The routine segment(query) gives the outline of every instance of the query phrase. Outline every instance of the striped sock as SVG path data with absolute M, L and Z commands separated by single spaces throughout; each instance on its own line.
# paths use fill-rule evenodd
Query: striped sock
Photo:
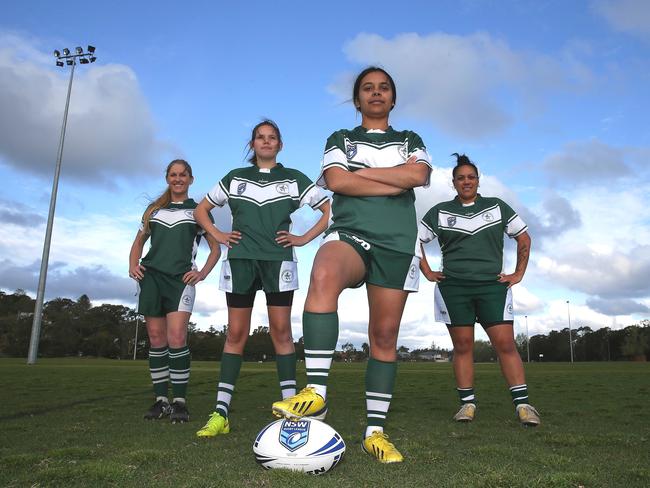
M 527 385 L 525 384 L 520 385 L 516 385 L 509 388 L 512 399 L 513 404 L 516 406 L 522 404 L 529 404 Z
M 282 399 L 285 399 L 296 394 L 296 352 L 283 355 L 276 355 L 276 362 L 277 372 L 281 390 Z
M 179 399 L 185 399 L 190 375 L 190 363 L 191 361 L 189 347 L 186 345 L 180 348 L 169 348 L 169 372 L 173 396 L 175 402 Z
M 469 388 L 457 388 L 460 400 L 461 405 L 468 404 L 466 403 L 471 403 L 476 404 L 475 397 L 473 386 Z
M 242 354 L 223 353 L 220 368 L 220 377 L 217 390 L 217 394 L 215 410 L 227 419 L 229 408 L 237 379 L 238 378 L 242 362 Z
M 162 397 L 166 398 L 168 394 L 169 366 L 169 351 L 167 346 L 156 348 L 151 347 L 149 350 L 149 366 L 151 378 L 153 385 L 154 393 L 157 398 Z
M 379 430 L 383 431 L 392 396 L 397 368 L 397 362 L 391 362 L 381 361 L 371 357 L 368 361 L 366 373 L 366 392 L 367 420 L 368 430 Z
M 326 399 L 327 387 L 327 381 L 332 360 L 338 338 L 339 329 L 338 316 L 337 312 L 323 313 L 305 312 L 303 314 L 303 323 L 305 354 L 305 362 L 308 386 L 313 387 L 322 397 Z

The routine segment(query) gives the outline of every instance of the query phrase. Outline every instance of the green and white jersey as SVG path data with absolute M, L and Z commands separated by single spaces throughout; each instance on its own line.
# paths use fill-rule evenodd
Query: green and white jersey
M 221 206 L 228 202 L 232 213 L 232 228 L 242 233 L 242 239 L 227 252 L 227 258 L 253 259 L 271 261 L 296 261 L 292 247 L 284 248 L 275 241 L 278 231 L 291 231 L 292 222 L 290 216 L 296 210 L 304 205 L 309 205 L 315 210 L 329 199 L 309 178 L 299 171 L 278 164 L 272 168 L 259 168 L 254 165 L 249 167 L 236 169 L 230 172 L 205 196 L 212 205 Z
M 417 239 L 417 221 L 414 203 L 415 195 L 413 189 L 396 196 L 377 196 L 367 197 L 349 196 L 333 193 L 331 224 L 327 232 L 346 231 L 363 238 L 372 244 L 392 250 L 412 255 L 419 255 Z M 327 140 L 318 185 L 327 188 L 323 173 L 330 168 L 337 167 L 353 172 L 363 168 L 384 168 L 397 166 L 405 163 L 408 158 L 415 155 L 418 161 L 431 167 L 430 158 L 419 135 L 411 131 L 395 131 L 391 126 L 386 130 L 369 130 L 360 126 L 350 130 L 340 130 L 333 133 Z
M 140 262 L 146 268 L 150 268 L 173 276 L 183 274 L 196 268 L 195 259 L 201 237 L 205 233 L 197 224 L 194 218 L 194 210 L 198 204 L 192 199 L 188 199 L 181 203 L 173 202 L 165 207 L 153 212 L 149 220 L 150 248 L 145 257 Z M 139 230 L 144 231 L 144 223 Z
M 527 225 L 509 205 L 497 198 L 483 197 L 479 194 L 474 202 L 468 205 L 462 204 L 457 196 L 454 200 L 437 204 L 428 211 L 422 219 L 419 228 L 419 239 L 425 243 L 437 238 L 439 240 L 442 256 L 443 272 L 447 276 L 473 281 L 494 281 L 502 270 L 503 264 L 503 233 L 513 238 L 527 231 Z

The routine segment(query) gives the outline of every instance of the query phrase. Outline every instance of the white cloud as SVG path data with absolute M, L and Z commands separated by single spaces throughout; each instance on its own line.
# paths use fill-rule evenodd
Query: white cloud
M 547 275 L 550 280 L 589 295 L 596 295 L 602 298 L 613 298 L 644 297 L 650 295 L 650 283 L 648 279 L 650 272 L 650 246 L 639 246 L 632 249 L 628 252 L 614 251 L 604 253 L 584 245 L 574 247 L 572 251 L 554 256 L 546 256 L 539 260 L 539 270 Z
M 349 59 L 362 65 L 375 64 L 385 67 L 395 79 L 398 87 L 396 112 L 430 121 L 440 130 L 448 134 L 470 139 L 481 139 L 501 133 L 511 125 L 520 112 L 529 115 L 540 110 L 547 95 L 557 90 L 572 91 L 590 86 L 592 79 L 591 73 L 574 49 L 568 49 L 554 58 L 540 53 L 517 51 L 506 42 L 480 32 L 466 36 L 437 33 L 427 35 L 401 34 L 389 39 L 373 34 L 359 34 L 345 46 L 344 50 Z M 344 99 L 349 99 L 350 74 L 340 78 L 330 89 Z
M 561 151 L 550 155 L 543 161 L 542 166 L 551 179 L 552 183 L 573 187 L 579 185 L 593 184 L 593 182 L 612 181 L 628 176 L 631 172 L 625 161 L 625 150 L 613 147 L 598 140 L 589 141 L 576 141 L 567 143 Z
M 630 34 L 646 40 L 650 40 L 650 3 L 646 0 L 598 0 L 593 3 L 594 10 L 606 20 L 613 29 Z
M 144 96 L 141 92 L 135 73 L 127 66 L 115 64 L 98 64 L 80 65 L 76 69 L 69 111 L 64 151 L 63 171 L 68 177 L 97 184 L 114 185 L 114 180 L 157 171 L 160 158 L 174 147 L 156 137 L 157 129 Z M 0 114 L 0 162 L 19 170 L 50 177 L 56 156 L 69 78 L 67 69 L 60 72 L 54 65 L 54 58 L 39 51 L 31 40 L 0 31 L 0 104 L 3 108 Z

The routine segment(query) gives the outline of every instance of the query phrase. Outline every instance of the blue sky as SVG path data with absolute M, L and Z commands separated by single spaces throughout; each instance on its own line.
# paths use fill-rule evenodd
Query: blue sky
M 0 25 L 0 166 L 9 183 L 0 197 L 1 290 L 35 292 L 68 73 L 54 65 L 52 50 L 94 44 L 98 62 L 77 68 L 74 82 L 53 239 L 47 297 L 89 295 L 95 303 L 109 302 L 133 305 L 135 288 L 127 276 L 127 254 L 146 202 L 164 188 L 163 169 L 172 158 L 185 157 L 193 166 L 196 180 L 190 192 L 198 201 L 228 170 L 244 164 L 244 147 L 251 128 L 262 117 L 272 117 L 282 128 L 285 146 L 279 160 L 316 178 L 326 137 L 335 130 L 360 123 L 349 101 L 353 75 L 368 64 L 381 64 L 397 82 L 397 106 L 390 119 L 393 127 L 414 129 L 424 139 L 434 163 L 431 188 L 418 192 L 418 214 L 453 194 L 450 182 L 451 152 L 466 152 L 482 171 L 481 193 L 503 197 L 526 219 L 533 239 L 532 259 L 525 280 L 515 288 L 516 332 L 525 331 L 523 316 L 527 315 L 531 335 L 567 326 L 567 299 L 571 302 L 572 326 L 621 327 L 650 316 L 650 223 L 647 216 L 650 144 L 648 88 L 650 81 L 650 4 L 644 0 L 545 1 L 476 1 L 434 2 L 333 2 L 307 7 L 305 2 L 116 2 L 89 6 L 84 2 L 6 4 Z M 409 297 L 399 342 L 411 348 L 450 344 L 445 327 L 432 321 L 433 287 L 422 282 L 420 292 Z M 201 327 L 226 324 L 225 298 L 217 289 L 217 270 L 199 287 L 194 319 Z M 346 291 L 340 302 L 342 325 L 340 342 L 364 343 L 368 312 L 356 306 L 364 291 Z M 307 287 L 310 266 L 317 244 L 299 250 L 302 289 Z M 316 218 L 307 210 L 296 213 L 296 227 L 303 230 Z M 301 290 L 294 303 L 294 335 L 300 338 Z M 255 309 L 255 324 L 267 324 L 261 295 Z M 228 227 L 229 215 L 217 211 L 217 225 Z M 508 244 L 506 269 L 513 268 L 514 250 Z M 427 252 L 434 264 L 438 253 L 435 243 Z

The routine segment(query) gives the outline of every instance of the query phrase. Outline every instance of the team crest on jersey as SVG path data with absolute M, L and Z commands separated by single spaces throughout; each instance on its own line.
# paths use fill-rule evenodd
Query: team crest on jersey
M 398 151 L 401 157 L 406 160 L 407 158 L 408 160 L 408 141 L 406 141 L 399 147 Z
M 185 214 L 188 218 L 193 219 L 194 217 L 194 211 L 192 210 L 185 210 Z
M 293 279 L 293 273 L 289 270 L 285 270 L 281 275 L 282 280 L 287 283 L 290 283 Z
M 281 194 L 288 194 L 289 192 L 289 185 L 285 183 L 281 183 L 277 185 L 276 186 L 276 191 Z
M 351 159 L 355 157 L 357 153 L 357 144 L 353 144 L 349 142 L 346 142 L 346 155 L 347 159 Z
M 294 451 L 303 446 L 307 443 L 309 436 L 309 432 L 310 422 L 305 420 L 294 421 L 286 420 L 282 424 L 279 437 L 280 444 L 285 447 L 290 451 Z
M 447 223 L 449 227 L 454 227 L 457 221 L 455 216 L 451 216 L 447 218 Z
M 182 298 L 182 303 L 185 305 L 191 305 L 192 301 L 192 298 L 188 295 L 183 295 Z
M 510 314 L 514 313 L 513 312 L 513 308 L 512 304 L 509 303 L 507 306 L 507 312 Z
M 237 187 L 237 193 L 238 195 L 242 195 L 244 192 L 246 188 L 246 182 L 241 182 Z
M 409 274 L 411 278 L 415 278 L 416 274 L 416 270 L 417 270 L 416 266 L 413 264 L 412 264 L 409 270 Z
M 485 213 L 484 213 L 482 217 L 487 222 L 491 222 L 494 220 L 494 216 L 489 212 Z

